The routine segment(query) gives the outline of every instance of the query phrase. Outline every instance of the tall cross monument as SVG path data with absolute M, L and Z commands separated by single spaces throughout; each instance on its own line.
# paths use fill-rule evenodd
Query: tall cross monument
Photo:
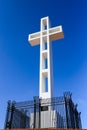
M 32 46 L 36 46 L 36 45 L 40 44 L 40 76 L 39 83 L 40 81 L 39 88 L 39 98 L 41 99 L 48 98 L 52 98 L 53 96 L 53 83 L 52 68 L 51 53 L 51 44 L 50 42 L 54 40 L 60 39 L 64 37 L 63 33 L 62 26 L 58 26 L 53 28 L 50 28 L 50 24 L 49 17 L 43 17 L 45 18 L 41 18 L 41 22 L 40 31 L 29 35 L 28 40 Z

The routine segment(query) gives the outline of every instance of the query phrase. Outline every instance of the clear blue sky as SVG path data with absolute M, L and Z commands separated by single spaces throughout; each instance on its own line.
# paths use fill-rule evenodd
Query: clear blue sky
M 31 47 L 28 41 L 28 34 L 36 32 L 40 30 L 40 18 L 48 16 L 50 17 L 52 27 L 62 24 L 65 37 L 64 39 L 58 41 L 54 41 L 52 45 L 53 55 L 54 86 L 54 90 L 55 96 L 62 96 L 64 91 L 71 91 L 73 95 L 73 99 L 75 103 L 78 103 L 78 110 L 81 111 L 81 115 L 83 128 L 87 128 L 87 1 L 85 0 L 0 0 L 0 128 L 3 128 L 5 118 L 7 102 L 9 99 L 19 101 L 29 100 L 33 98 L 33 96 L 38 95 L 39 85 L 39 46 Z

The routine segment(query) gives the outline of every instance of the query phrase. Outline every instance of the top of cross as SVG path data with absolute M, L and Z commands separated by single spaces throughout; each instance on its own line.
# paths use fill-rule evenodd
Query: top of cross
M 47 30 L 48 30 L 49 33 L 49 39 L 50 39 L 50 41 L 57 40 L 57 39 L 61 39 L 62 38 L 65 36 L 63 34 L 62 26 L 53 27 L 53 28 L 41 29 L 41 31 L 29 35 L 28 40 L 32 46 L 34 46 L 40 44 L 40 37 L 42 32 L 42 37 L 44 38 L 45 41 L 48 34 L 47 34 Z M 45 19 L 49 19 L 49 17 L 42 18 L 41 20 L 43 20 L 43 23 L 45 25 L 46 20 Z M 42 26 L 42 25 L 41 25 Z M 42 27 L 41 28 L 42 28 Z

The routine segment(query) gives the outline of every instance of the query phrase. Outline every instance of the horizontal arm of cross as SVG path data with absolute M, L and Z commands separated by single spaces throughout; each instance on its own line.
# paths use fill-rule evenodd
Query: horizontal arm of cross
M 49 31 L 49 35 L 50 41 L 51 41 L 63 38 L 64 37 L 63 33 L 62 26 L 56 26 L 58 27 L 50 28 Z M 40 44 L 40 42 L 41 32 L 37 32 L 29 35 L 28 40 L 32 46 L 34 46 Z M 44 39 L 45 42 L 46 40 L 46 38 L 48 34 L 47 35 L 47 30 L 43 30 L 42 32 L 42 36 Z

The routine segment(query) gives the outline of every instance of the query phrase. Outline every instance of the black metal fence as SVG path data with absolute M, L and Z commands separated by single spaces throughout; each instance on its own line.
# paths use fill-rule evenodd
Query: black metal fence
M 8 101 L 6 116 L 5 124 L 5 128 L 10 128 L 8 129 L 15 128 L 50 128 L 48 127 L 55 128 L 81 128 L 81 123 L 80 114 L 77 109 L 77 105 L 74 105 L 73 101 L 71 96 L 72 96 L 70 92 L 65 92 L 63 96 L 49 99 L 39 99 L 39 97 L 33 97 L 35 98 L 31 101 L 19 102 L 12 101 L 14 102 Z

